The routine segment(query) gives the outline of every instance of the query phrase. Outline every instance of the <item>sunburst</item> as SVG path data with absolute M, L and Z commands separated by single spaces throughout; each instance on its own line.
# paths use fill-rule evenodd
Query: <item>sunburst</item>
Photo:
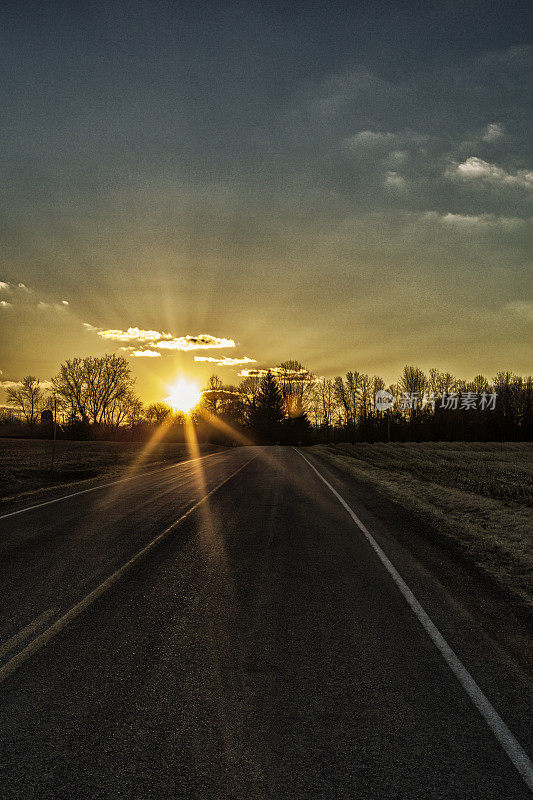
M 201 391 L 199 385 L 194 381 L 181 375 L 170 388 L 170 394 L 165 398 L 165 402 L 169 404 L 175 412 L 189 413 L 197 406 L 201 398 Z

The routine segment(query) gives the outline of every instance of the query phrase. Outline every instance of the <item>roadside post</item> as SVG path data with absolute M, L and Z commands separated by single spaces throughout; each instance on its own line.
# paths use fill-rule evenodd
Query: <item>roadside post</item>
M 54 466 L 55 452 L 56 446 L 57 424 L 57 398 L 54 394 L 54 409 L 53 432 L 53 444 L 51 462 L 51 469 L 53 470 Z

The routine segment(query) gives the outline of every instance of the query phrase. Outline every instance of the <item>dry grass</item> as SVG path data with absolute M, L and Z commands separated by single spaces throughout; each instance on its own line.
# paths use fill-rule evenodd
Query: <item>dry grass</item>
M 139 459 L 138 469 L 157 463 L 182 460 L 190 457 L 186 445 L 173 443 L 159 443 L 149 452 L 142 453 L 146 450 L 146 443 L 58 441 L 56 446 L 55 469 L 51 470 L 52 441 L 47 440 L 0 439 L 0 500 L 5 500 L 23 496 L 27 494 L 42 493 L 49 489 L 95 478 L 120 474 Z M 203 454 L 220 448 L 209 445 L 201 445 Z
M 321 445 L 313 448 L 315 452 L 356 479 L 383 493 L 387 497 L 406 508 L 429 525 L 434 533 L 441 537 L 471 563 L 498 583 L 503 590 L 521 605 L 533 610 L 533 514 L 532 510 L 533 476 L 533 445 L 525 443 L 393 443 L 389 444 Z

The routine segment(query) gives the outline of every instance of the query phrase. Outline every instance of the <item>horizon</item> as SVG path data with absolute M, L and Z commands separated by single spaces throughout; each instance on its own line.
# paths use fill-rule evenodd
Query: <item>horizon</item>
M 224 381 L 224 375 L 212 370 L 204 380 L 184 370 L 173 375 L 173 379 L 163 383 L 165 396 L 147 398 L 138 395 L 135 372 L 131 369 L 134 382 L 135 394 L 145 408 L 152 404 L 161 403 L 170 407 L 173 411 L 186 414 L 200 403 L 203 395 L 210 392 L 209 379 L 214 377 L 220 379 L 222 384 L 219 390 L 223 391 L 228 388 L 238 388 L 243 380 L 248 377 L 264 378 L 268 372 L 278 383 L 278 372 L 283 363 L 265 368 L 251 368 L 239 372 L 234 382 Z M 485 378 L 491 387 L 498 375 L 506 375 L 525 381 L 532 381 L 532 374 L 520 374 L 512 370 L 503 369 L 494 374 L 474 373 L 466 377 L 435 366 L 426 369 L 417 364 L 405 365 L 392 380 L 387 380 L 375 373 L 358 373 L 362 377 L 372 379 L 383 379 L 384 387 L 398 393 L 403 371 L 410 368 L 420 369 L 429 385 L 431 381 L 430 373 L 433 369 L 440 375 L 449 375 L 454 386 L 458 384 L 472 385 L 476 378 Z M 303 365 L 305 373 L 304 382 L 309 385 L 346 377 L 346 372 L 339 375 L 317 375 Z M 31 375 L 37 380 L 45 398 L 53 393 L 52 379 L 55 375 L 44 378 Z M 22 380 L 0 380 L 0 389 L 7 394 L 8 389 L 22 387 Z M 8 402 L 0 402 L 0 408 L 21 415 L 21 410 Z M 183 408 L 176 404 L 176 397 L 180 394 L 179 387 L 185 394 L 187 405 Z M 291 375 L 291 369 L 284 368 L 286 374 Z M 124 353 L 114 353 L 124 357 Z M 74 358 L 64 360 L 72 361 Z M 293 375 L 298 374 L 292 370 Z M 196 398 L 193 402 L 192 397 Z

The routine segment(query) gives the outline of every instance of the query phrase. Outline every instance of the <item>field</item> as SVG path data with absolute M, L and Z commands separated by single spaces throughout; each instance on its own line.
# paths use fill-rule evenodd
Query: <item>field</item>
M 49 489 L 89 480 L 103 476 L 117 476 L 134 464 L 140 469 L 152 464 L 187 459 L 189 455 L 186 445 L 173 443 L 160 443 L 148 451 L 145 443 L 69 441 L 62 440 L 57 442 L 54 469 L 51 469 L 52 442 L 48 440 L 10 439 L 0 439 L 0 501 L 31 495 L 46 493 Z M 215 446 L 201 445 L 201 453 L 207 453 L 219 449 Z
M 327 461 L 355 479 L 377 490 L 389 499 L 407 509 L 428 526 L 428 536 L 439 539 L 495 582 L 522 607 L 533 610 L 533 445 L 526 443 L 461 443 L 444 443 L 340 444 L 316 446 L 313 450 Z

